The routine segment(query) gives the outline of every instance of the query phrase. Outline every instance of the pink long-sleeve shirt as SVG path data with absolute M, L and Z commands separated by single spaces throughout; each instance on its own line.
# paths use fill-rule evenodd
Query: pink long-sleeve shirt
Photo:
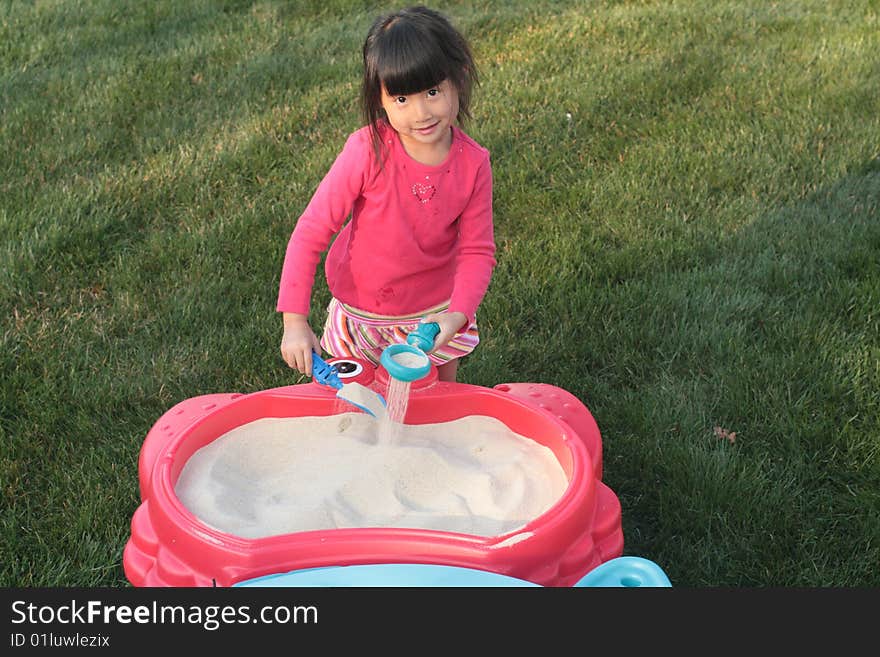
M 455 126 L 449 155 L 441 165 L 430 166 L 417 162 L 406 153 L 395 131 L 383 124 L 380 129 L 389 154 L 381 168 L 376 160 L 368 126 L 353 132 L 299 219 L 289 241 L 281 273 L 277 311 L 308 314 L 316 267 L 321 255 L 337 232 L 324 263 L 330 293 L 342 302 L 373 314 L 396 316 L 414 314 L 449 301 L 449 312 L 461 311 L 471 322 L 486 292 L 496 263 L 492 206 L 492 176 L 489 152 Z

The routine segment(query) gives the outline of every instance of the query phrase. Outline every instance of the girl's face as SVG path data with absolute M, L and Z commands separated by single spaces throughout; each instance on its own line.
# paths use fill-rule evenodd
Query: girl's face
M 459 106 L 457 89 L 447 79 L 436 86 L 416 94 L 391 96 L 382 84 L 382 104 L 391 125 L 398 133 L 405 148 L 412 156 L 423 155 L 429 156 L 445 155 L 451 144 L 451 127 L 457 118 Z

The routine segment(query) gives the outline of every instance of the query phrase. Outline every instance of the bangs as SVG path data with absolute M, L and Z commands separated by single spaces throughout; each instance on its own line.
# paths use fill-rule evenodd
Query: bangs
M 472 88 L 478 83 L 477 71 L 468 43 L 442 14 L 421 5 L 376 17 L 363 44 L 363 74 L 360 98 L 364 123 L 369 126 L 375 155 L 381 165 L 384 155 L 384 147 L 378 126 L 389 119 L 383 105 L 383 87 L 390 96 L 408 96 L 434 88 L 446 81 L 456 90 L 458 101 L 456 120 L 462 123 L 471 117 L 469 107 Z
M 419 38 L 420 35 L 404 30 L 392 30 L 387 35 L 386 47 L 375 63 L 375 73 L 390 95 L 407 95 L 423 91 L 436 86 L 449 77 L 449 72 L 444 64 L 448 57 L 428 40 Z

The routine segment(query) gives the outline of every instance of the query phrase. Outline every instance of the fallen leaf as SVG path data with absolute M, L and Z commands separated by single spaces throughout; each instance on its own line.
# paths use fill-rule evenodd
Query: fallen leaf
M 736 432 L 731 432 L 719 426 L 715 426 L 713 430 L 715 437 L 719 439 L 726 439 L 731 444 L 735 443 L 736 436 Z

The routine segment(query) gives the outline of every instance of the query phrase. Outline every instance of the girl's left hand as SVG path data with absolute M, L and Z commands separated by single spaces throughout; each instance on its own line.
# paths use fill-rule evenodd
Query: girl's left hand
M 427 315 L 422 320 L 423 323 L 435 322 L 439 325 L 440 330 L 435 339 L 433 347 L 428 353 L 430 353 L 445 345 L 453 338 L 456 333 L 465 328 L 468 320 L 466 314 L 459 312 L 442 312 Z

